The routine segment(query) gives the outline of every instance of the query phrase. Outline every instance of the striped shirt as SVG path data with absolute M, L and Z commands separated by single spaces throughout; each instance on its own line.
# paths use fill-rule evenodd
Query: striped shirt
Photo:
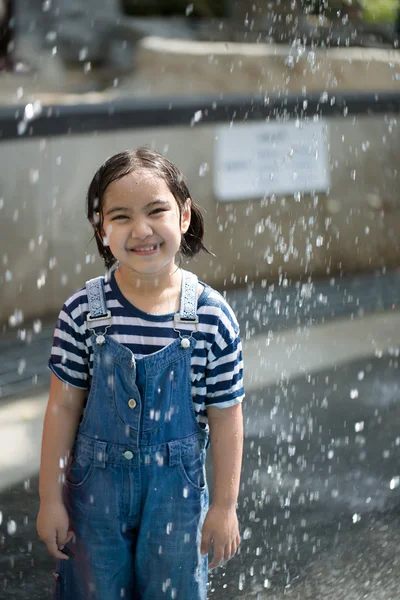
M 191 358 L 191 374 L 192 394 L 197 421 L 204 428 L 208 427 L 207 406 L 229 407 L 241 402 L 244 398 L 242 349 L 239 332 L 239 326 L 232 309 L 220 293 L 203 283 L 204 289 L 198 299 L 197 313 L 199 320 L 196 331 L 193 335 L 196 341 Z M 74 387 L 89 390 L 93 371 L 94 355 L 91 340 L 92 333 L 87 329 L 86 320 L 89 310 L 86 288 L 82 288 L 70 297 L 65 303 L 59 315 L 55 331 L 49 366 L 58 378 Z M 165 315 L 155 315 L 144 312 L 133 305 L 123 296 L 115 280 L 114 272 L 105 283 L 106 306 L 112 316 L 112 325 L 106 332 L 116 341 L 129 348 L 137 359 L 160 350 L 177 338 L 178 334 L 174 329 L 173 313 Z M 193 332 L 193 325 L 178 324 L 182 334 Z M 103 330 L 105 326 L 92 328 L 98 333 Z

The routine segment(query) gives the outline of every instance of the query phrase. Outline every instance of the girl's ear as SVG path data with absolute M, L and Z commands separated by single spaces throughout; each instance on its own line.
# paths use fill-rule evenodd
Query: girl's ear
M 186 233 L 190 225 L 191 217 L 191 199 L 187 198 L 186 202 L 182 210 L 181 215 L 180 225 L 182 234 Z

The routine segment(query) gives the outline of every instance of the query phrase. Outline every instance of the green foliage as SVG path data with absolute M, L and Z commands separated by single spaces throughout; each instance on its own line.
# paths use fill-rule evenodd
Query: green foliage
M 363 9 L 364 18 L 366 22 L 394 22 L 397 16 L 397 12 L 399 8 L 399 4 L 398 0 L 364 0 L 360 3 Z

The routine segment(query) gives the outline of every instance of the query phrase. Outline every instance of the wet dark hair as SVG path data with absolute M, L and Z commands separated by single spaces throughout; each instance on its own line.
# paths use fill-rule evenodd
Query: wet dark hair
M 106 268 L 110 268 L 116 263 L 116 259 L 113 255 L 109 247 L 104 245 L 102 231 L 104 219 L 103 210 L 104 195 L 110 184 L 133 172 L 145 170 L 150 171 L 156 176 L 164 180 L 175 199 L 178 205 L 180 215 L 190 195 L 185 177 L 181 172 L 171 161 L 161 154 L 147 147 L 140 147 L 134 151 L 128 150 L 117 154 L 108 159 L 96 172 L 90 184 L 87 195 L 87 216 L 94 229 L 97 246 L 100 254 L 104 260 Z M 182 235 L 180 253 L 183 257 L 190 259 L 202 250 L 212 255 L 203 244 L 204 228 L 204 221 L 199 207 L 191 200 L 191 218 L 189 227 L 186 233 Z

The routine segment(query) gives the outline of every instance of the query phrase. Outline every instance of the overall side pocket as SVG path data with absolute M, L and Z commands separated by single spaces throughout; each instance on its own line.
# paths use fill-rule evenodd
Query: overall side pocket
M 82 454 L 77 455 L 73 455 L 70 460 L 70 461 L 66 470 L 65 479 L 68 486 L 76 488 L 81 487 L 88 481 L 92 472 L 94 463 L 93 458 Z

